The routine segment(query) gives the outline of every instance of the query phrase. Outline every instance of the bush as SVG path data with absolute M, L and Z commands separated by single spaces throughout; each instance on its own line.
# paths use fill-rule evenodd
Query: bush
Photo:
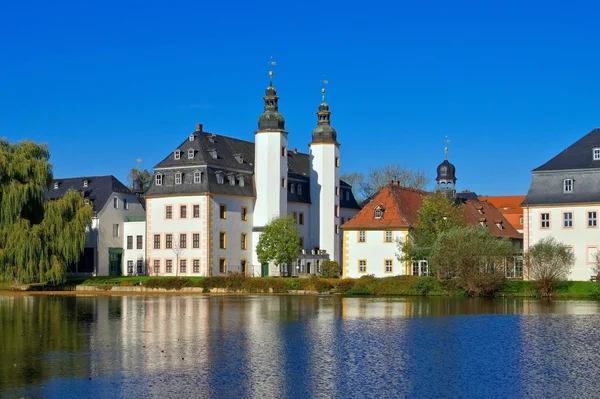
M 373 295 L 374 293 L 373 291 L 365 287 L 356 287 L 352 288 L 345 293 L 348 295 Z
M 326 260 L 322 262 L 321 267 L 321 276 L 324 278 L 339 278 L 341 271 L 341 269 L 339 263 L 335 261 Z
M 343 294 L 350 290 L 350 289 L 354 288 L 355 282 L 353 279 L 345 278 L 347 279 L 341 279 L 337 281 L 333 284 L 335 292 L 341 293 Z
M 414 283 L 412 287 L 416 293 L 416 294 L 425 296 L 435 289 L 436 284 L 437 280 L 433 277 L 419 277 Z
M 162 278 L 149 279 L 146 283 L 146 287 L 151 288 L 161 288 L 169 290 L 180 290 L 186 287 L 193 287 L 194 285 L 193 281 L 187 278 L 181 277 L 166 277 Z
M 549 296 L 554 290 L 558 282 L 562 280 L 566 280 L 574 264 L 575 259 L 571 250 L 565 245 L 551 237 L 547 237 L 534 244 L 525 255 L 525 260 L 526 268 L 530 278 L 536 281 L 542 296 Z
M 126 287 L 134 286 L 134 282 L 127 280 L 123 281 L 122 281 L 120 285 L 123 286 L 128 286 Z
M 327 292 L 331 291 L 333 289 L 333 285 L 328 282 L 329 281 L 323 280 L 317 280 L 315 283 L 315 287 L 316 291 L 320 293 Z

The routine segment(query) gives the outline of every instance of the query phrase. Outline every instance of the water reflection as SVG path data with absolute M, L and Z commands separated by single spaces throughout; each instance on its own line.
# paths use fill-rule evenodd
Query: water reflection
M 514 299 L 491 300 L 444 298 L 351 298 L 307 296 L 186 297 L 177 296 L 0 296 L 0 351 L 0 397 L 40 396 L 47 397 L 200 397 L 204 398 L 359 397 L 594 397 L 600 385 L 596 377 L 600 372 L 600 303 L 593 301 L 545 301 Z

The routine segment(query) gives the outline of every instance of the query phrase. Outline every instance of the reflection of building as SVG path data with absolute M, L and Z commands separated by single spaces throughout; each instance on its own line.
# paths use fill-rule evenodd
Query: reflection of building
M 309 154 L 303 153 L 288 148 L 288 133 L 285 129 L 285 120 L 278 108 L 279 98 L 271 80 L 264 97 L 264 111 L 259 118 L 254 143 L 206 132 L 201 124 L 175 149 L 156 165 L 153 182 L 146 196 L 147 221 L 146 254 L 150 275 L 216 275 L 231 272 L 240 272 L 250 275 L 280 275 L 279 267 L 258 264 L 255 248 L 264 226 L 275 217 L 295 216 L 302 238 L 299 249 L 326 251 L 331 260 L 339 260 L 340 244 L 338 228 L 341 221 L 354 215 L 359 208 L 348 184 L 339 180 L 340 155 L 337 133 L 330 123 L 330 111 L 324 95 L 317 111 L 318 121 L 312 135 Z
M 532 182 L 523 204 L 524 210 L 524 242 L 526 250 L 543 238 L 551 236 L 570 247 L 575 256 L 575 265 L 570 275 L 570 280 L 589 280 L 591 275 L 596 274 L 594 270 L 595 257 L 600 241 L 600 232 L 598 220 L 600 216 L 600 147 L 600 127 L 593 130 L 544 164 L 533 170 Z
M 398 244 L 409 239 L 411 230 L 416 226 L 418 214 L 424 199 L 433 193 L 400 186 L 398 181 L 394 181 L 381 189 L 369 203 L 351 220 L 343 225 L 343 274 L 347 277 L 358 277 L 371 274 L 380 277 L 399 275 L 428 275 L 427 260 L 416 260 L 410 263 L 402 263 Z M 448 161 L 446 147 L 446 159 L 437 167 L 436 192 L 446 195 L 462 207 L 467 223 L 471 225 L 486 228 L 493 236 L 509 238 L 518 249 L 522 248 L 522 236 L 490 202 L 479 201 L 475 193 L 456 193 L 456 167 Z M 516 277 L 522 269 L 522 261 L 517 259 L 518 265 L 507 268 L 512 271 L 511 277 Z
M 121 275 L 123 264 L 124 224 L 125 217 L 139 217 L 144 215 L 144 210 L 139 198 L 117 179 L 113 176 L 94 176 L 58 179 L 54 179 L 49 189 L 44 192 L 45 199 L 51 200 L 60 198 L 70 190 L 74 190 L 82 192 L 84 196 L 84 201 L 93 207 L 94 215 L 87 237 L 83 254 L 78 263 L 70 266 L 68 270 L 69 274 Z

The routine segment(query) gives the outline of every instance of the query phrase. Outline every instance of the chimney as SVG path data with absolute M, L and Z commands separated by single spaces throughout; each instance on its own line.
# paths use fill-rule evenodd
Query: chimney
M 197 124 L 196 125 L 196 131 L 201 132 L 202 132 L 203 126 L 203 125 L 199 123 Z
M 293 151 L 294 154 L 297 154 L 297 148 L 294 148 Z

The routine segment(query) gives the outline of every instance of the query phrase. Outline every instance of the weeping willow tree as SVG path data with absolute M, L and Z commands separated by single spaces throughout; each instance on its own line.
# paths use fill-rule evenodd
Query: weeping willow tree
M 79 260 L 85 244 L 87 228 L 90 224 L 93 212 L 91 206 L 84 204 L 82 192 L 69 191 L 60 199 L 48 202 L 44 200 L 43 190 L 49 187 L 52 180 L 52 166 L 48 163 L 49 153 L 47 145 L 39 145 L 31 141 L 24 141 L 14 144 L 9 143 L 6 139 L 0 139 L 0 280 L 17 283 L 62 283 L 65 279 L 68 265 Z

